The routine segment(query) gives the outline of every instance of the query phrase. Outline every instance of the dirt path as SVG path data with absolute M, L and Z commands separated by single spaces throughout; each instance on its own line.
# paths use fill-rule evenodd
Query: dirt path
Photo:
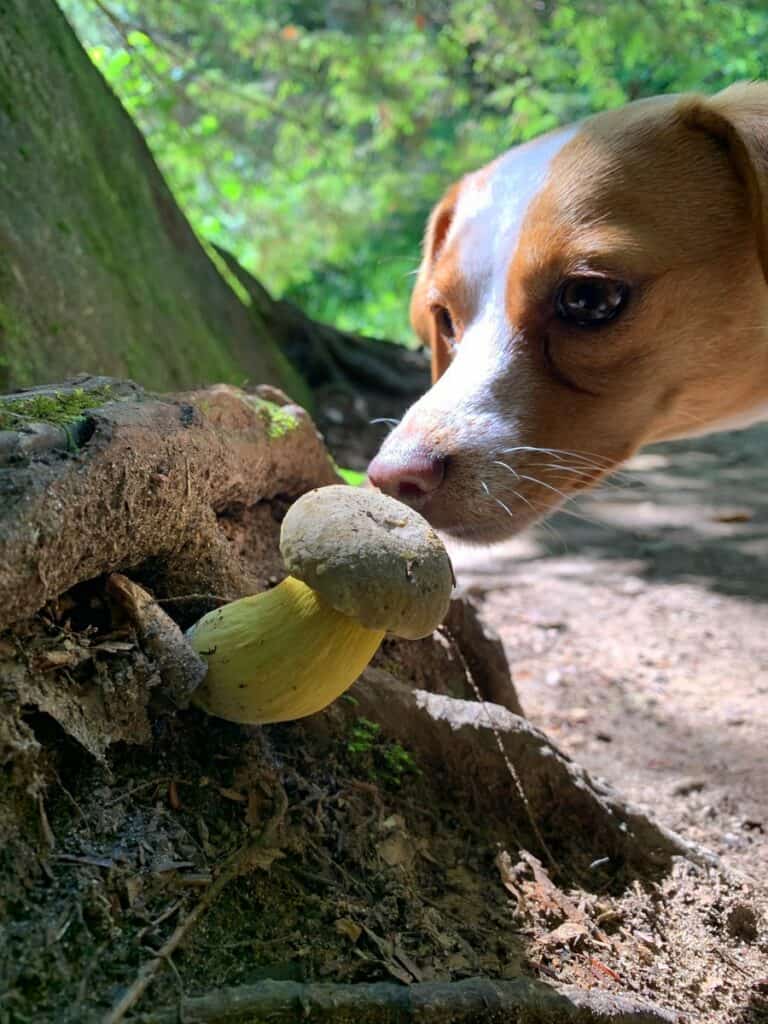
M 456 550 L 455 562 L 461 581 L 484 595 L 486 615 L 503 636 L 522 702 L 529 716 L 593 773 L 603 776 L 669 826 L 717 851 L 728 865 L 762 883 L 768 882 L 768 519 L 768 426 L 749 431 L 661 446 L 635 457 L 623 478 L 580 500 L 572 509 L 588 521 L 561 514 L 545 526 L 494 550 Z

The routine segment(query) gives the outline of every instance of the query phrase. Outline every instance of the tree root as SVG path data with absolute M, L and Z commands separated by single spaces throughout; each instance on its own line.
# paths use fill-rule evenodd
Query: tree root
M 315 486 L 338 482 L 335 470 L 310 418 L 299 406 L 275 404 L 235 388 L 220 386 L 198 392 L 161 398 L 144 397 L 136 387 L 121 395 L 118 382 L 107 382 L 116 400 L 102 401 L 88 413 L 88 441 L 75 452 L 43 451 L 0 469 L 0 628 L 30 616 L 46 603 L 81 582 L 107 572 L 140 568 L 163 597 L 203 591 L 232 598 L 263 589 L 271 572 L 279 569 L 275 536 L 251 537 L 242 552 L 237 549 L 237 516 L 283 494 L 294 497 Z
M 207 672 L 206 662 L 193 649 L 176 623 L 154 600 L 145 590 L 121 574 L 111 574 L 107 581 L 107 591 L 121 606 L 137 629 L 143 648 L 155 660 L 164 686 L 178 707 L 186 707 L 190 696 L 202 681 Z
M 499 980 L 472 978 L 454 982 L 428 982 L 404 986 L 391 983 L 355 984 L 305 984 L 288 981 L 266 981 L 253 985 L 219 990 L 200 997 L 182 999 L 179 1009 L 151 1012 L 135 1018 L 137 1024 L 173 1024 L 180 1019 L 189 1024 L 243 1024 L 250 1021 L 270 1020 L 271 1024 L 291 1024 L 302 1021 L 365 1024 L 571 1024 L 674 1024 L 678 1017 L 662 1009 L 630 999 L 597 992 L 566 989 L 559 991 L 533 979 Z
M 603 858 L 608 878 L 622 866 L 641 873 L 668 866 L 673 856 L 683 856 L 702 866 L 717 865 L 717 858 L 655 822 L 604 783 L 593 779 L 526 720 L 497 705 L 457 699 L 410 688 L 378 668 L 368 668 L 351 692 L 356 703 L 337 702 L 324 716 L 308 720 L 305 728 L 328 729 L 335 720 L 362 716 L 378 722 L 386 736 L 401 743 L 441 775 L 454 790 L 457 802 L 491 818 L 507 817 L 518 824 L 531 815 L 536 823 L 529 841 L 551 862 L 548 850 L 537 837 L 537 831 L 550 843 L 568 851 L 569 863 L 587 885 L 595 885 L 598 877 L 592 863 Z
M 361 337 L 312 320 L 297 307 L 283 300 L 274 300 L 263 286 L 226 250 L 215 244 L 214 248 L 229 270 L 250 295 L 253 309 L 264 319 L 270 335 L 303 373 L 314 390 L 336 385 L 347 386 L 357 392 L 391 396 L 393 409 L 401 413 L 403 405 L 416 400 L 429 386 L 429 364 L 424 354 L 389 342 Z

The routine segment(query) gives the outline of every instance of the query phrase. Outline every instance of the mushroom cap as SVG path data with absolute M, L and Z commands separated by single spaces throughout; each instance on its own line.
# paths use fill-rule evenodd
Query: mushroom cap
M 283 520 L 279 547 L 288 572 L 320 594 L 334 609 L 353 618 L 369 629 L 385 630 L 410 640 L 428 635 L 440 624 L 448 609 L 454 578 L 450 559 L 440 538 L 419 513 L 394 499 L 376 491 L 333 484 L 310 491 L 294 503 Z

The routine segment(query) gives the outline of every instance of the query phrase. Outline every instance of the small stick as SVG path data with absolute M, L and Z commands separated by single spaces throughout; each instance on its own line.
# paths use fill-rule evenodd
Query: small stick
M 164 611 L 147 591 L 123 575 L 115 573 L 109 576 L 106 587 L 112 597 L 124 610 L 137 629 L 143 645 L 157 662 L 162 680 L 176 703 L 182 707 L 186 705 L 191 694 L 203 680 L 207 671 L 206 663 L 194 650 L 175 621 Z

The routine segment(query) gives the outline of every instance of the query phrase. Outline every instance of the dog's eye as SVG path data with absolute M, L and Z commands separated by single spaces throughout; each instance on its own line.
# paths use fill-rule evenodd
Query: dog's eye
M 443 306 L 434 306 L 433 311 L 438 331 L 444 341 L 450 345 L 455 344 L 455 328 L 452 317 L 449 310 Z
M 623 282 L 595 276 L 581 276 L 567 279 L 559 289 L 556 302 L 557 313 L 563 319 L 581 326 L 597 325 L 615 318 L 625 306 L 629 293 L 628 286 Z

